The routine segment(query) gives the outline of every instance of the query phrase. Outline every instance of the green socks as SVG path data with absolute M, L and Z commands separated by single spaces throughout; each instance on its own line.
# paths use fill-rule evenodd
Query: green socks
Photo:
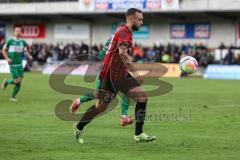
M 122 111 L 122 115 L 127 115 L 130 101 L 130 98 L 128 96 L 124 95 L 122 96 L 121 105 Z
M 15 85 L 14 89 L 13 87 L 12 98 L 15 98 L 20 89 L 21 85 L 19 84 L 15 84 Z
M 86 94 L 80 97 L 80 102 L 82 103 L 90 101 L 93 99 L 94 99 L 93 92 L 87 92 Z
M 14 80 L 12 79 L 7 79 L 6 83 L 7 81 L 7 84 L 14 84 Z
M 20 89 L 21 85 L 22 84 L 15 84 L 14 88 L 13 89 L 11 97 L 14 98 L 15 98 Z M 6 83 L 9 85 L 9 84 L 13 85 L 14 84 L 14 80 L 12 79 L 7 79 Z

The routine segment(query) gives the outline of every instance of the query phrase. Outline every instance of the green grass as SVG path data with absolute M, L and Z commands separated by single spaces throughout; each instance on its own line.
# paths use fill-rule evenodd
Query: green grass
M 67 122 L 59 120 L 55 115 L 54 110 L 56 104 L 60 101 L 66 99 L 71 99 L 75 95 L 66 95 L 58 93 L 49 87 L 48 76 L 44 76 L 38 73 L 26 73 L 21 90 L 17 98 L 20 101 L 16 103 L 10 103 L 8 99 L 12 89 L 11 85 L 4 91 L 0 91 L 0 160 L 67 160 L 81 159 L 88 160 L 102 159 L 161 160 L 221 160 L 225 159 L 234 160 L 238 160 L 240 156 L 240 97 L 240 81 L 209 80 L 197 79 L 164 79 L 174 86 L 173 91 L 166 95 L 150 98 L 148 105 L 148 115 L 158 115 L 158 120 L 148 119 L 145 124 L 145 131 L 149 134 L 157 136 L 157 141 L 153 143 L 136 144 L 133 140 L 134 126 L 129 126 L 125 128 L 120 127 L 119 120 L 120 108 L 118 107 L 113 111 L 95 120 L 86 127 L 84 139 L 86 144 L 81 145 L 75 143 L 73 135 L 72 126 L 73 122 Z M 86 85 L 80 78 L 75 76 L 67 79 L 67 83 L 82 85 Z M 82 106 L 82 110 L 85 109 L 95 102 L 90 102 Z M 8 75 L 0 74 L 0 81 Z M 133 114 L 134 110 L 131 106 L 129 113 Z M 94 83 L 88 85 L 94 87 Z M 179 117 L 185 114 L 185 118 Z M 163 117 L 159 117 L 161 112 Z

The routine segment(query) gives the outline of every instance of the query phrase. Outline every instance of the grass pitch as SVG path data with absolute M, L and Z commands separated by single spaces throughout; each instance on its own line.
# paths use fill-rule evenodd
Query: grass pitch
M 164 79 L 173 85 L 174 89 L 166 95 L 155 97 L 149 99 L 147 111 L 148 115 L 144 129 L 146 133 L 157 136 L 157 141 L 153 143 L 146 143 L 136 144 L 133 140 L 134 126 L 120 127 L 119 122 L 120 108 L 118 107 L 113 111 L 95 120 L 86 127 L 84 138 L 85 142 L 83 145 L 75 143 L 73 135 L 72 126 L 73 122 L 66 122 L 61 120 L 56 117 L 54 112 L 55 106 L 58 102 L 64 99 L 71 99 L 75 95 L 67 95 L 61 94 L 51 89 L 48 82 L 49 77 L 38 73 L 26 73 L 18 98 L 19 102 L 15 103 L 9 102 L 9 96 L 12 90 L 12 86 L 10 86 L 4 91 L 0 91 L 0 159 L 3 160 L 69 160 L 80 159 L 89 160 L 102 159 L 161 160 L 223 160 L 227 159 L 232 160 L 238 160 L 240 156 L 240 97 L 240 81 L 209 80 L 197 79 Z M 86 85 L 94 87 L 94 83 L 86 84 L 77 76 L 67 78 L 67 83 L 78 85 Z M 95 101 L 83 104 L 81 110 L 88 108 Z M 134 107 L 130 107 L 129 114 L 133 115 L 134 111 Z M 8 75 L 0 74 L 1 81 Z

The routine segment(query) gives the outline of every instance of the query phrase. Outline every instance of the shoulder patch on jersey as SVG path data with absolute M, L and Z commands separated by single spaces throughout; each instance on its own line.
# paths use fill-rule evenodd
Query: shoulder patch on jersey
M 126 37 L 128 34 L 126 30 L 123 30 L 119 31 L 118 37 L 121 38 L 126 38 Z

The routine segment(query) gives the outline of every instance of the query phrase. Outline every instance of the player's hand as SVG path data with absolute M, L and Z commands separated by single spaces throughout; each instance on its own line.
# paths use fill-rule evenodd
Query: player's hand
M 11 59 L 7 59 L 7 61 L 9 65 L 12 64 L 12 60 Z
M 142 85 L 144 81 L 142 77 L 140 77 L 140 76 L 136 78 L 140 85 Z
M 30 55 L 27 57 L 31 60 L 33 60 L 33 57 Z
M 138 81 L 140 85 L 143 84 L 144 80 L 143 79 L 138 73 L 134 72 L 133 74 L 134 78 Z

